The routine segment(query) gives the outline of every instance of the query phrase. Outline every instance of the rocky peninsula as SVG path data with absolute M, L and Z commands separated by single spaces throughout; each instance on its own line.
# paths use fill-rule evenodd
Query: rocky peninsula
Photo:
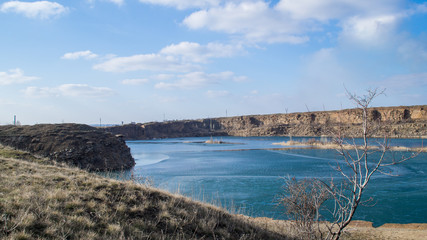
M 192 137 L 207 136 L 241 136 L 245 137 L 252 136 L 333 136 L 339 133 L 351 137 L 356 137 L 361 136 L 360 127 L 362 123 L 361 109 L 344 109 L 346 110 L 309 112 L 282 114 L 256 115 L 188 120 L 158 122 L 131 124 L 103 128 L 108 132 L 121 135 L 128 140 L 138 140 L 158 138 Z M 369 118 L 372 124 L 377 128 L 373 137 L 382 137 L 386 136 L 396 138 L 427 138 L 427 105 L 420 105 L 418 106 L 380 107 L 369 109 Z
M 89 170 L 119 170 L 131 168 L 136 164 L 124 140 L 120 137 L 115 136 L 110 133 L 104 131 L 87 125 L 77 124 L 38 124 L 31 126 L 15 126 L 11 125 L 5 126 L 0 126 L 0 144 L 21 150 L 26 151 L 39 156 L 45 157 L 53 161 L 67 164 Z

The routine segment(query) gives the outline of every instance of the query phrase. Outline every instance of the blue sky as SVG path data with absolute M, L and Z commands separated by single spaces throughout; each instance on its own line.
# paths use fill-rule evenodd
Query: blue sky
M 87 0 L 59 1 L 0 1 L 0 124 L 11 124 L 14 116 L 23 124 L 73 122 L 92 124 L 102 119 L 102 123 L 141 122 L 243 115 L 328 110 L 354 107 L 345 94 L 345 88 L 362 95 L 367 88 L 386 88 L 386 95 L 376 98 L 375 106 L 419 105 L 427 103 L 427 2 L 402 0 L 280 0 L 272 1 L 250 0 Z

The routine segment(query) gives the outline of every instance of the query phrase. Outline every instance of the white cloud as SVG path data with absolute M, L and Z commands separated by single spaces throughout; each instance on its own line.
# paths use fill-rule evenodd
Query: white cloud
M 24 91 L 25 95 L 35 97 L 45 97 L 53 95 L 55 95 L 54 91 L 47 87 L 40 87 L 30 86 L 32 87 L 27 87 Z
M 162 89 L 191 89 L 200 88 L 208 85 L 217 84 L 224 81 L 240 81 L 245 77 L 240 76 L 236 76 L 233 72 L 226 71 L 228 72 L 223 72 L 219 73 L 209 74 L 202 72 L 193 72 L 178 76 L 178 80 L 174 82 L 170 83 L 165 82 L 161 82 L 155 85 L 155 88 Z
M 28 87 L 23 91 L 27 96 L 38 97 L 46 97 L 53 96 L 58 97 L 62 96 L 69 97 L 85 97 L 98 98 L 107 97 L 111 96 L 115 94 L 113 90 L 109 88 L 105 87 L 93 87 L 86 84 L 64 84 L 57 87 L 49 88 L 51 87 Z
M 213 31 L 223 32 L 234 35 L 242 35 L 247 40 L 255 42 L 267 42 L 272 43 L 276 42 L 299 43 L 307 42 L 308 38 L 304 35 L 302 31 L 304 27 L 300 22 L 292 20 L 289 14 L 284 14 L 269 6 L 269 3 L 262 1 L 255 2 L 227 3 L 223 6 L 216 7 L 205 10 L 201 10 L 193 13 L 184 19 L 183 23 L 191 29 L 199 29 L 206 28 Z
M 223 58 L 233 56 L 243 51 L 243 48 L 239 45 L 226 45 L 218 43 L 210 43 L 203 45 L 193 42 L 182 42 L 177 44 L 173 44 L 161 49 L 159 53 L 146 54 L 142 54 L 125 57 L 113 57 L 102 63 L 95 65 L 93 69 L 109 72 L 149 71 L 161 71 L 184 72 L 188 72 L 201 69 L 199 63 L 204 63 L 211 58 Z
M 142 54 L 140 55 L 135 55 L 127 57 L 115 57 L 103 63 L 98 64 L 94 66 L 94 69 L 109 72 L 120 72 L 139 71 L 143 70 L 152 71 L 172 71 L 181 72 L 190 71 L 198 67 L 187 63 L 184 63 L 175 57 L 171 56 L 166 56 L 158 54 Z
M 3 12 L 13 12 L 21 14 L 29 18 L 35 18 L 46 19 L 64 14 L 69 9 L 56 2 L 44 1 L 27 2 L 15 1 L 10 1 L 2 4 L 0 10 Z
M 159 52 L 162 54 L 174 56 L 178 56 L 182 57 L 184 61 L 195 62 L 206 62 L 210 58 L 220 58 L 231 57 L 243 51 L 242 47 L 239 45 L 226 45 L 218 43 L 209 43 L 206 45 L 200 45 L 199 43 L 191 42 L 181 42 L 178 44 L 173 44 L 164 48 Z
M 98 97 L 104 97 L 113 95 L 114 93 L 112 89 L 105 87 L 93 87 L 86 84 L 63 84 L 58 87 L 58 90 L 65 96 L 77 96 Z
M 344 1 L 340 1 L 324 0 L 325 1 L 317 0 L 289 0 L 287 1 L 281 1 L 277 4 L 276 8 L 280 11 L 285 13 L 289 13 L 293 18 L 298 19 L 304 19 L 311 18 L 323 21 L 331 19 L 331 18 L 340 17 L 344 14 L 345 8 L 341 2 Z
M 121 83 L 125 85 L 139 85 L 147 83 L 150 80 L 146 79 L 124 79 L 126 80 L 122 80 Z
M 341 38 L 346 41 L 363 43 L 372 45 L 381 44 L 394 37 L 396 27 L 401 20 L 417 13 L 425 13 L 427 10 L 427 4 L 414 4 L 404 10 L 405 0 L 378 0 L 374 1 L 368 0 L 357 0 L 359 1 L 348 0 L 281 0 L 276 7 L 280 11 L 290 14 L 293 18 L 301 21 L 306 20 L 313 20 L 317 21 L 321 24 L 327 24 L 333 21 L 338 21 L 338 26 L 342 28 Z
M 171 7 L 175 7 L 175 8 L 179 9 L 200 8 L 204 8 L 212 6 L 216 6 L 222 1 L 218 0 L 138 0 L 142 3 L 145 3 L 159 5 Z
M 185 18 L 183 22 L 189 29 L 207 29 L 213 31 L 223 32 L 231 35 L 242 37 L 249 42 L 262 42 L 273 43 L 278 42 L 299 44 L 309 40 L 308 34 L 315 32 L 321 32 L 325 29 L 330 29 L 331 25 L 339 27 L 342 32 L 340 35 L 343 40 L 359 41 L 363 43 L 380 43 L 386 38 L 392 36 L 398 23 L 403 19 L 417 13 L 423 13 L 427 11 L 427 4 L 412 5 L 406 9 L 401 8 L 405 5 L 405 0 L 379 0 L 375 1 L 367 0 L 281 0 L 275 5 L 265 1 L 255 0 L 251 1 L 225 1 L 221 4 L 194 12 Z
M 125 0 L 101 0 L 99 1 L 109 2 L 113 3 L 119 6 L 122 6 L 125 2 Z M 91 3 L 91 7 L 94 7 L 94 4 L 96 0 L 86 0 L 86 3 L 87 1 L 90 5 Z
M 125 2 L 125 0 L 98 0 L 99 1 L 108 2 L 116 4 L 118 6 L 122 6 Z M 96 0 L 86 0 L 87 3 L 91 5 L 89 6 L 93 8 L 94 6 L 95 8 L 95 2 Z
M 209 90 L 206 92 L 206 96 L 210 98 L 220 98 L 225 97 L 230 95 L 230 92 L 225 90 L 219 91 Z
M 39 79 L 38 77 L 30 76 L 25 76 L 23 71 L 21 69 L 17 68 L 16 69 L 12 69 L 7 72 L 0 72 L 0 85 L 8 85 L 18 83 L 23 83 Z
M 287 1 L 282 0 L 277 4 L 276 9 L 282 12 L 290 14 L 294 19 L 314 19 L 320 21 L 328 21 L 334 19 L 343 19 L 355 16 L 374 16 L 378 14 L 382 15 L 385 13 L 389 13 L 398 11 L 398 8 L 402 0 L 378 0 L 374 1 L 368 0 L 360 0 L 356 1 L 350 0 L 285 0 Z
M 408 12 L 408 15 L 410 15 L 418 13 L 427 13 L 427 3 L 422 3 L 424 4 L 420 4 L 416 6 L 417 7 L 413 9 Z
M 72 52 L 64 54 L 61 58 L 64 59 L 71 60 L 75 60 L 80 58 L 89 59 L 97 58 L 98 56 L 99 55 L 95 54 L 88 50 L 84 51 Z
M 356 16 L 351 18 L 343 22 L 343 31 L 341 37 L 347 41 L 354 42 L 359 42 L 371 45 L 380 44 L 388 41 L 390 35 L 394 30 L 397 23 L 400 17 L 396 15 L 382 15 L 384 16 L 364 17 L 363 18 Z

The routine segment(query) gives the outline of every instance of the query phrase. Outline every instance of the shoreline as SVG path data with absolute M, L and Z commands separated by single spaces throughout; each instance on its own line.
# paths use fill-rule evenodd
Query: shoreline
M 332 149 L 330 150 L 336 149 L 334 150 L 342 149 L 346 150 L 363 149 L 363 146 L 358 145 L 346 144 L 341 145 L 329 142 L 321 142 L 317 141 L 313 142 L 286 141 L 282 142 L 277 142 L 272 144 L 272 145 L 283 146 L 291 146 L 288 148 L 282 148 L 285 149 L 308 149 L 306 148 L 313 149 Z M 398 151 L 419 152 L 427 152 L 427 147 L 412 147 L 394 146 L 390 146 L 387 150 L 394 151 Z M 381 148 L 378 146 L 368 146 L 369 151 L 370 150 L 374 150 L 379 149 Z

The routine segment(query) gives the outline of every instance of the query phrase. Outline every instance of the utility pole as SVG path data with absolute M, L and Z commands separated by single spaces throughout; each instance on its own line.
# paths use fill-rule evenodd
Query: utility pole
M 102 127 L 101 121 L 101 117 L 99 121 L 100 121 L 100 127 Z

